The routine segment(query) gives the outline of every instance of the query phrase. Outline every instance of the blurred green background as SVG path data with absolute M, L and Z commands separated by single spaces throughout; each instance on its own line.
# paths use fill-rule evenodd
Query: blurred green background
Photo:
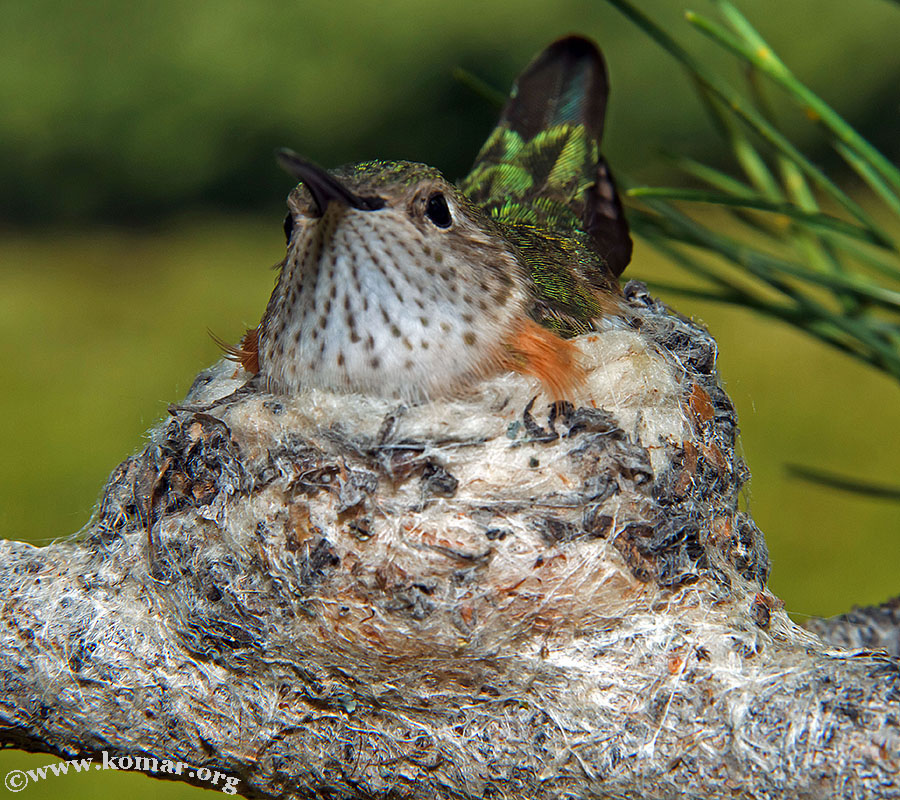
M 454 67 L 465 67 L 504 91 L 529 58 L 556 36 L 576 31 L 596 37 L 605 51 L 613 85 L 605 151 L 617 172 L 639 182 L 673 180 L 660 153 L 665 150 L 728 162 L 687 80 L 653 44 L 603 2 L 456 0 L 450 4 L 387 0 L 377 3 L 156 1 L 151 3 L 0 0 L 0 339 L 5 344 L 7 390 L 0 394 L 0 535 L 39 543 L 77 530 L 87 521 L 104 479 L 117 463 L 144 443 L 144 433 L 189 386 L 195 373 L 220 355 L 205 330 L 233 340 L 260 318 L 275 277 L 268 267 L 281 259 L 283 203 L 292 181 L 273 164 L 272 149 L 285 144 L 328 166 L 375 157 L 428 161 L 455 178 L 463 174 L 494 121 L 496 110 L 452 77 Z M 720 369 L 740 414 L 744 453 L 753 471 L 750 506 L 768 540 L 774 566 L 770 585 L 796 617 L 837 614 L 855 603 L 876 603 L 899 591 L 900 504 L 820 488 L 785 475 L 785 462 L 798 462 L 878 482 L 900 484 L 897 386 L 891 380 L 783 326 L 743 311 L 671 297 L 673 306 L 706 322 L 720 342 Z M 900 5 L 881 0 L 789 0 L 742 0 L 739 5 L 797 74 L 896 161 L 899 147 Z M 111 797 L 125 789 L 137 798 L 198 796 L 199 790 L 134 775 L 56 777 L 26 788 L 22 796 Z M 682 2 L 650 0 L 640 4 L 704 58 L 727 63 L 681 23 Z M 659 282 L 682 276 L 639 242 L 630 275 Z M 794 114 L 787 131 L 816 157 L 831 165 L 814 129 Z M 0 772 L 47 763 L 48 757 L 4 752 Z

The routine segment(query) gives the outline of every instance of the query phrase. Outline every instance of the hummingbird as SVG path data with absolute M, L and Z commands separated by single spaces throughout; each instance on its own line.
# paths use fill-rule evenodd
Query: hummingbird
M 587 38 L 568 36 L 551 44 L 535 58 L 515 81 L 498 123 L 477 156 L 472 171 L 455 186 L 433 167 L 413 162 L 372 160 L 327 171 L 286 148 L 276 153 L 281 166 L 300 182 L 290 193 L 284 227 L 288 250 L 261 322 L 228 353 L 272 392 L 290 394 L 311 387 L 420 401 L 458 394 L 479 380 L 508 369 L 537 379 L 554 400 L 566 399 L 584 379 L 572 337 L 596 328 L 604 317 L 622 313 L 618 278 L 631 257 L 631 238 L 612 175 L 600 151 L 608 93 L 607 71 L 599 48 Z

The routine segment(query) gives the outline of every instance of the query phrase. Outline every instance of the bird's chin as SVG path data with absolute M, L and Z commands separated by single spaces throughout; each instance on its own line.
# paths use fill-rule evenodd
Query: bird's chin
M 410 368 L 409 364 L 392 364 L 387 357 L 385 366 L 379 370 L 363 369 L 356 372 L 334 365 L 308 370 L 290 368 L 265 372 L 262 376 L 266 390 L 276 395 L 294 396 L 311 391 L 348 395 L 357 395 L 410 405 L 416 405 L 438 400 L 467 398 L 478 392 L 478 385 L 491 376 L 504 371 L 495 354 L 486 354 L 482 359 L 453 365 L 449 359 L 441 363 L 425 360 L 418 362 Z

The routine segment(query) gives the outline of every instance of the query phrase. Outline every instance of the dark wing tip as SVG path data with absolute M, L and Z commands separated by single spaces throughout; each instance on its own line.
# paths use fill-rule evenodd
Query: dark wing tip
M 602 55 L 598 46 L 592 39 L 576 34 L 569 34 L 556 40 L 546 47 L 535 60 L 536 62 L 543 58 L 551 59 L 564 58 L 574 62 L 587 59 L 602 62 Z
M 588 233 L 592 236 L 597 250 L 615 276 L 621 275 L 631 259 L 633 245 L 628 225 L 613 176 L 605 160 L 601 157 L 598 163 L 593 186 L 586 193 L 584 209 L 582 213 L 582 220 Z
M 584 37 L 571 35 L 557 40 L 544 49 L 518 77 L 501 118 L 527 142 L 542 130 L 560 123 L 583 124 L 597 141 L 601 138 L 608 94 L 608 80 L 604 59 L 596 43 Z

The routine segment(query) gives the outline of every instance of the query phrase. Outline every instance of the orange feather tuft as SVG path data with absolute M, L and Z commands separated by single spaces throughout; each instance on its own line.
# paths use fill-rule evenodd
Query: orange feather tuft
M 258 328 L 248 329 L 238 346 L 231 345 L 209 330 L 209 334 L 213 340 L 224 352 L 227 358 L 240 364 L 245 371 L 255 374 L 259 372 L 258 343 Z
M 506 343 L 505 367 L 513 371 L 538 378 L 552 398 L 557 401 L 570 398 L 585 380 L 585 371 L 578 361 L 578 349 L 571 341 L 563 339 L 530 319 L 526 319 L 518 325 L 512 336 Z

